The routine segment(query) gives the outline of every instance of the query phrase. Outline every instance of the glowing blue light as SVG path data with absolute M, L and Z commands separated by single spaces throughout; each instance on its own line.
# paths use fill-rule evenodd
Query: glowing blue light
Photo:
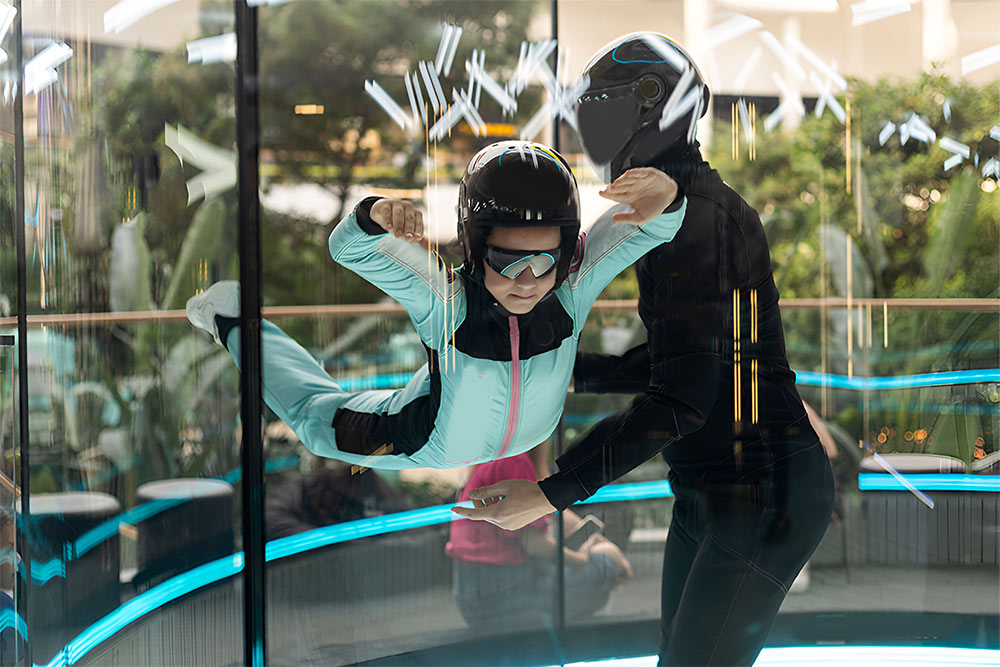
M 120 523 L 135 524 L 147 519 L 165 510 L 186 502 L 188 498 L 166 498 L 151 500 L 102 523 L 78 538 L 74 546 L 76 557 L 81 557 L 91 549 L 117 534 L 119 530 Z
M 243 556 L 241 552 L 211 562 L 176 576 L 125 603 L 120 607 L 89 627 L 64 647 L 63 651 L 49 663 L 49 667 L 74 664 L 88 652 L 121 629 L 143 616 L 197 589 L 236 575 L 243 569 Z
M 27 640 L 28 636 L 28 630 L 25 621 L 11 608 L 0 610 L 0 633 L 9 628 L 13 628 L 15 632 Z
M 397 373 L 374 376 L 349 378 L 336 379 L 337 384 L 345 391 L 355 391 L 371 389 L 377 389 L 396 388 L 404 386 L 412 377 L 413 373 Z
M 243 567 L 243 553 L 237 553 L 180 574 L 129 601 L 85 630 L 49 663 L 48 667 L 73 664 L 93 648 L 132 622 L 156 609 L 196 590 L 239 574 Z M 267 562 L 341 542 L 460 520 L 450 509 L 453 503 L 332 525 L 268 542 L 264 548 Z M 666 498 L 674 495 L 667 480 L 608 485 L 580 504 Z M 929 474 L 905 476 L 917 487 L 925 490 L 1000 491 L 1000 478 L 978 477 L 973 475 Z M 924 658 L 931 656 L 930 647 L 889 648 L 888 657 L 905 656 L 909 662 L 893 662 L 880 659 L 877 664 L 913 665 L 918 664 L 966 665 L 997 664 L 1000 652 L 989 652 L 985 662 L 968 662 L 974 659 L 973 653 L 955 653 L 954 660 L 935 657 L 928 663 Z M 808 661 L 823 664 L 824 656 L 795 652 L 846 650 L 871 651 L 864 647 L 807 647 L 783 649 L 766 649 L 762 656 L 771 662 L 757 661 L 756 665 L 802 664 Z M 890 475 L 866 473 L 858 476 L 861 490 L 906 490 Z M 835 659 L 853 664 L 864 664 L 846 653 Z M 654 664 L 649 662 L 616 661 L 615 666 Z M 904 653 L 911 648 L 923 650 L 923 655 Z M 942 651 L 970 651 L 965 649 L 934 649 Z M 640 661 L 654 658 L 635 658 Z
M 31 577 L 32 581 L 39 585 L 43 585 L 53 578 L 57 577 L 61 578 L 65 578 L 66 574 L 64 561 L 58 558 L 54 558 L 49 561 L 44 563 L 38 561 L 32 560 L 31 567 Z M 17 566 L 23 577 L 25 574 L 25 568 L 23 562 L 18 561 Z
M 1000 477 L 983 475 L 955 474 L 907 474 L 902 476 L 918 489 L 926 491 L 972 491 L 1000 493 Z M 891 475 L 880 473 L 862 473 L 858 475 L 859 489 L 863 491 L 886 490 L 894 491 L 905 490 L 904 486 Z
M 979 370 L 956 371 L 900 376 L 870 377 L 852 377 L 805 371 L 796 371 L 796 384 L 807 386 L 821 386 L 859 390 L 876 390 L 942 386 L 1000 381 L 1000 369 L 983 369 Z
M 664 480 L 657 481 L 616 484 L 603 487 L 588 499 L 580 502 L 580 504 L 627 501 L 672 497 L 673 493 L 668 481 Z
M 77 559 L 84 555 L 91 549 L 118 533 L 120 524 L 135 525 L 152 517 L 161 512 L 184 503 L 191 499 L 183 497 L 175 498 L 162 498 L 151 500 L 124 512 L 113 518 L 106 521 L 92 529 L 77 539 L 73 546 L 73 553 Z M 289 456 L 265 461 L 265 472 L 275 472 L 297 466 L 300 461 L 299 456 Z M 224 475 L 216 478 L 231 484 L 237 483 L 241 476 L 241 469 L 236 469 Z
M 850 665 L 877 667 L 912 667 L 916 665 L 937 666 L 980 666 L 1000 664 L 1000 651 L 991 649 L 980 649 L 922 646 L 804 646 L 764 648 L 754 663 L 754 667 L 800 666 L 808 664 L 835 667 Z M 642 656 L 629 658 L 568 663 L 563 667 L 656 667 L 657 656 Z
M 993 382 L 1000 382 L 1000 369 L 973 370 L 941 372 L 899 376 L 866 377 L 838 375 L 808 371 L 796 371 L 796 383 L 803 386 L 822 386 L 834 388 L 866 391 L 892 389 L 930 387 Z M 345 391 L 353 391 L 365 389 L 376 389 L 397 388 L 405 385 L 412 378 L 412 373 L 397 373 L 363 377 L 343 378 L 335 380 Z
M 268 562 L 306 551 L 341 542 L 382 534 L 449 522 L 458 516 L 449 510 L 455 504 L 446 504 L 399 513 L 362 519 L 328 526 L 290 536 L 269 541 L 265 548 L 265 557 Z

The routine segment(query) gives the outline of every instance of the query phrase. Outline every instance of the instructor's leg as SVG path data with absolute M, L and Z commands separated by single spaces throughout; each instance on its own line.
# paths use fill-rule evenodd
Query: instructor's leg
M 832 477 L 826 457 L 819 444 L 776 462 L 759 478 L 713 490 L 709 485 L 703 492 L 703 505 L 706 509 L 708 531 L 701 539 L 661 655 L 660 666 L 703 665 L 752 665 L 766 640 L 790 584 L 819 543 L 829 522 L 832 505 Z
M 661 641 L 660 654 L 665 656 L 667 640 L 671 634 L 673 625 L 699 545 L 697 536 L 702 532 L 696 519 L 700 516 L 697 493 L 686 486 L 672 471 L 669 480 L 675 497 L 670 525 L 664 551 L 661 587 Z

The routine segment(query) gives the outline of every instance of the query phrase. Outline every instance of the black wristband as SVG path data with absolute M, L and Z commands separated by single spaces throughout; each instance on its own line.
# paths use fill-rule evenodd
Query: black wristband
M 683 187 L 678 183 L 678 191 L 674 199 L 668 207 L 664 209 L 664 213 L 669 213 L 677 211 L 680 207 L 684 199 L 685 195 Z
M 387 233 L 385 229 L 371 219 L 371 209 L 375 202 L 382 198 L 374 195 L 366 198 L 357 204 L 354 211 L 357 221 L 363 232 L 369 235 L 378 235 Z
M 235 327 L 239 325 L 239 320 L 240 319 L 221 315 L 215 315 L 215 321 L 220 340 L 224 347 L 228 348 L 226 343 L 229 332 Z

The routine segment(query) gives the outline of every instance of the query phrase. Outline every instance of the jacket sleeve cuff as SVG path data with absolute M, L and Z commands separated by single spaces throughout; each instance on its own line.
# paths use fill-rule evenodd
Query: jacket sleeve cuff
M 575 502 L 586 498 L 590 495 L 572 471 L 560 471 L 539 482 L 539 487 L 551 505 L 559 511 L 564 510 Z
M 671 213 L 679 210 L 685 199 L 685 192 L 683 187 L 678 183 L 678 191 L 673 201 L 663 212 L 666 213 Z
M 385 229 L 371 219 L 370 214 L 372 206 L 382 197 L 374 196 L 366 198 L 357 204 L 354 211 L 357 222 L 362 231 L 369 235 L 379 235 L 387 233 Z
M 686 212 L 687 198 L 679 193 L 677 198 L 660 214 L 643 224 L 639 229 L 663 242 L 672 241 L 682 225 Z

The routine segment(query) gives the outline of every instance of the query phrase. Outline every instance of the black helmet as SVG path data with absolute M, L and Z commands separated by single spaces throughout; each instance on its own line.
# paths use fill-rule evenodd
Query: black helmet
M 638 32 L 616 39 L 598 51 L 584 68 L 583 76 L 590 78 L 588 88 L 577 100 L 576 110 L 578 129 L 582 144 L 595 169 L 608 183 L 631 167 L 650 166 L 658 156 L 676 151 L 693 143 L 695 123 L 707 110 L 711 93 L 692 59 L 681 47 L 664 35 L 652 32 Z M 662 112 L 669 102 L 671 109 L 665 119 Z
M 536 143 L 521 141 L 501 141 L 482 149 L 470 162 L 460 184 L 458 211 L 458 238 L 463 248 L 465 267 L 471 275 L 481 275 L 486 242 L 491 227 L 561 227 L 560 253 L 556 267 L 556 287 L 568 276 L 580 230 L 579 199 L 576 180 L 564 158 L 549 147 Z

